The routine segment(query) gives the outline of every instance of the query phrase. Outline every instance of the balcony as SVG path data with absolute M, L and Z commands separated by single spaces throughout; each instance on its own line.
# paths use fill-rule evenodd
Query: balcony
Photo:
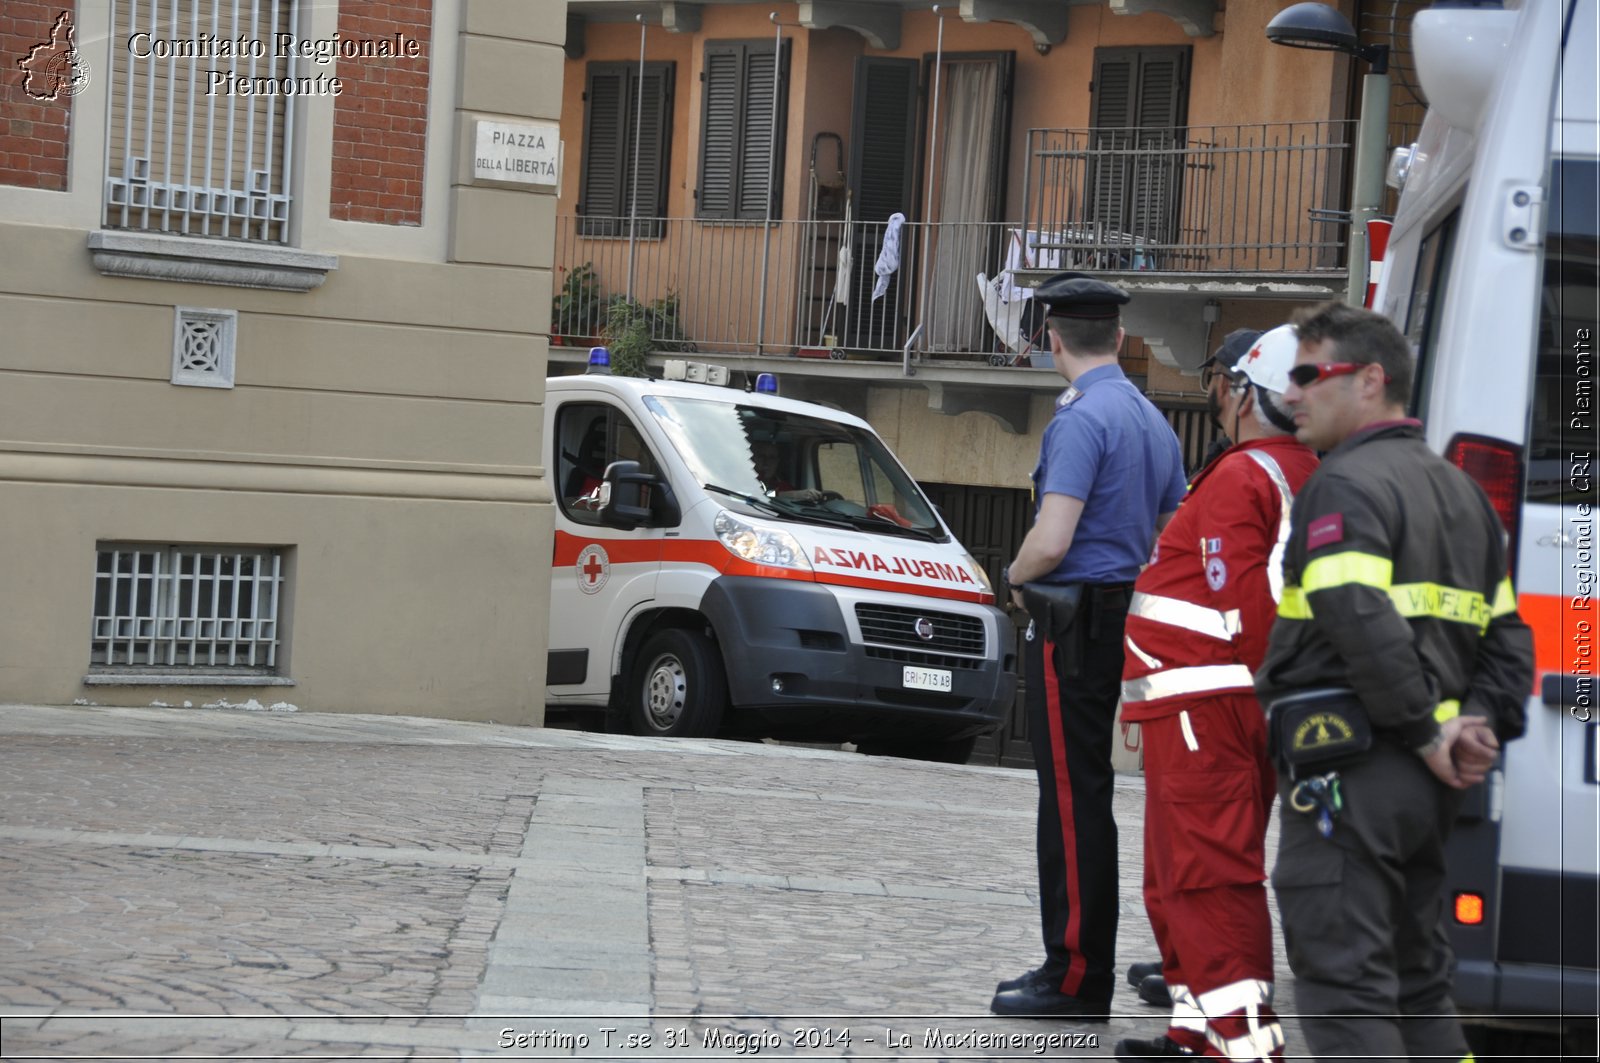
M 1320 122 L 1274 125 L 1102 130 L 1030 129 L 1021 221 L 996 223 L 787 220 L 768 224 L 677 218 L 560 217 L 556 242 L 558 304 L 551 326 L 556 362 L 575 361 L 602 329 L 609 303 L 629 298 L 652 309 L 653 335 L 663 349 L 693 349 L 736 365 L 787 357 L 786 373 L 877 378 L 923 376 L 929 381 L 1052 388 L 1060 386 L 1052 373 L 994 374 L 995 366 L 1029 370 L 1039 317 L 1028 299 L 1031 284 L 1060 269 L 1093 271 L 1138 293 L 1126 316 L 1130 332 L 1143 338 L 1160 360 L 1188 370 L 1203 356 L 1202 304 L 1220 298 L 1275 298 L 1307 302 L 1338 296 L 1344 284 L 1340 216 L 1353 122 Z M 838 362 L 870 363 L 846 371 Z

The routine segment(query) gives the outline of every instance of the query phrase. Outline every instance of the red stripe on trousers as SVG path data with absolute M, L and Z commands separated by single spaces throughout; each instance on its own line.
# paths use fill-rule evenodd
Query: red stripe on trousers
M 1061 716 L 1060 688 L 1054 660 L 1055 644 L 1046 638 L 1044 642 L 1046 716 L 1049 724 L 1056 793 L 1058 818 L 1062 831 L 1063 850 L 1066 866 L 1066 884 L 1069 915 L 1063 942 L 1071 954 L 1068 970 L 1062 981 L 1061 992 L 1076 996 L 1086 971 L 1086 964 L 1080 946 L 1079 934 L 1081 910 L 1073 802 Z

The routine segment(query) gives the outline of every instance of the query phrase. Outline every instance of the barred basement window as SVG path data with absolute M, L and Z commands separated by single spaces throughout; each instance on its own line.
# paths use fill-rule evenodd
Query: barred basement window
M 282 552 L 276 549 L 103 543 L 98 545 L 91 647 L 91 666 L 272 671 L 278 664 L 280 614 L 284 581 Z
M 298 36 L 298 0 L 114 0 L 106 153 L 105 227 L 279 243 L 287 241 L 295 95 L 307 91 L 307 71 L 298 69 L 294 52 L 279 56 L 279 34 Z

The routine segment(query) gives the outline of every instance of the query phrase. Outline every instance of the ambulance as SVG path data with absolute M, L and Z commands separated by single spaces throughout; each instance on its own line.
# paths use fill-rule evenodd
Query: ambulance
M 1406 332 L 1419 356 L 1415 403 L 1431 444 L 1484 485 L 1508 531 L 1520 612 L 1535 632 L 1536 680 L 1526 706 L 1526 734 L 1506 747 L 1499 770 L 1471 793 L 1449 850 L 1447 928 L 1460 963 L 1454 983 L 1457 1005 L 1486 1024 L 1558 1027 L 1592 1054 L 1600 991 L 1597 987 L 1597 883 L 1600 877 L 1595 699 L 1600 613 L 1596 600 L 1596 429 L 1597 231 L 1597 0 L 1508 0 L 1503 4 L 1438 4 L 1417 14 L 1411 32 L 1418 78 L 1430 107 L 1415 145 L 1395 152 L 1389 179 L 1402 189 L 1375 306 Z
M 864 420 L 828 407 L 778 397 L 767 374 L 753 392 L 729 387 L 725 367 L 673 360 L 663 381 L 591 373 L 548 380 L 544 451 L 556 495 L 547 690 L 549 705 L 604 708 L 612 722 L 644 735 L 702 737 L 722 734 L 855 742 L 862 751 L 962 762 L 979 736 L 1000 726 L 1017 690 L 1014 626 L 997 607 L 989 577 L 951 532 L 911 476 Z

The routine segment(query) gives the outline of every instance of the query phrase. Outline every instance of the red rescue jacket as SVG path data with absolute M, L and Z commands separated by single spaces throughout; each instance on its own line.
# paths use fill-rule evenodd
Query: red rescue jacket
M 1233 446 L 1196 476 L 1185 500 L 1159 538 L 1151 562 L 1138 577 L 1126 624 L 1122 719 L 1134 722 L 1176 713 L 1197 699 L 1224 693 L 1253 693 L 1253 674 L 1264 657 L 1282 586 L 1282 561 L 1292 499 L 1318 465 L 1315 453 L 1289 436 L 1276 436 Z

